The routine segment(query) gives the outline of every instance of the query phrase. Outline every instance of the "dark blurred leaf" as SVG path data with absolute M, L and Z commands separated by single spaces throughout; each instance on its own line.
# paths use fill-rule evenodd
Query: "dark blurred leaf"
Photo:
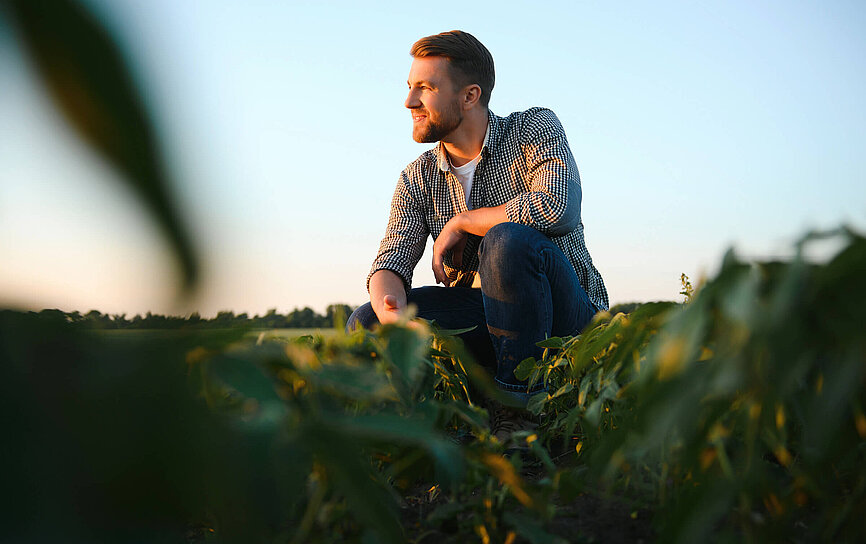
M 437 525 L 452 518 L 461 512 L 469 508 L 468 504 L 455 501 L 453 502 L 446 503 L 438 507 L 428 516 L 427 521 L 433 525 Z
M 550 473 L 555 473 L 556 468 L 548 452 L 541 443 L 541 441 L 537 439 L 531 439 L 531 436 L 529 440 L 530 450 L 543 464 Z
M 459 448 L 433 427 L 433 421 L 417 418 L 408 418 L 396 415 L 381 413 L 380 414 L 350 417 L 328 415 L 323 423 L 333 430 L 337 436 L 343 436 L 354 441 L 379 441 L 387 443 L 412 445 L 426 450 L 436 462 L 438 472 L 447 479 L 447 483 L 453 487 L 463 475 L 463 463 Z
M 193 247 L 169 194 L 169 180 L 157 145 L 155 132 L 141 95 L 113 38 L 103 24 L 79 2 L 72 0 L 5 0 L 24 45 L 55 104 L 78 134 L 115 167 L 153 215 L 173 246 L 182 271 L 183 287 L 188 290 L 195 285 L 198 269 Z
M 562 470 L 559 474 L 559 493 L 562 500 L 566 503 L 573 501 L 584 489 L 586 477 L 583 475 L 586 471 L 586 467 L 580 467 L 578 468 L 568 469 Z
M 501 483 L 508 486 L 513 496 L 521 503 L 528 508 L 538 508 L 542 506 L 530 493 L 525 481 L 521 477 L 515 468 L 509 460 L 501 455 L 484 451 L 480 456 L 480 460 Z
M 476 409 L 463 402 L 450 400 L 442 402 L 430 401 L 427 402 L 436 405 L 440 409 L 452 413 L 476 429 L 486 428 L 488 422 L 486 417 Z
M 396 400 L 395 391 L 385 375 L 371 367 L 360 367 L 341 365 L 325 365 L 314 372 L 305 373 L 306 377 L 313 383 L 328 390 L 332 394 L 364 401 Z
M 388 362 L 392 364 L 393 385 L 404 401 L 408 404 L 428 367 L 425 360 L 427 353 L 427 336 L 413 328 L 398 326 L 386 326 L 381 329 L 382 338 L 385 343 L 383 354 Z
M 254 539 L 267 528 L 270 503 L 280 509 L 274 497 L 277 487 L 291 493 L 291 487 L 262 461 L 268 457 L 269 441 L 243 435 L 207 410 L 188 385 L 185 353 L 201 341 L 187 335 L 149 335 L 133 340 L 81 332 L 68 323 L 46 321 L 32 316 L 0 311 L 0 396 L 3 400 L 4 447 L 0 451 L 3 467 L 0 488 L 15 498 L 0 513 L 0 542 L 179 541 L 186 524 L 205 509 L 232 502 L 231 515 L 247 519 L 247 535 Z
M 312 424 L 305 426 L 304 434 L 308 447 L 315 453 L 336 487 L 344 496 L 359 522 L 377 534 L 380 542 L 389 543 L 400 543 L 405 541 L 396 513 L 396 505 L 393 499 L 385 490 L 384 485 L 377 476 L 363 454 L 353 442 L 345 440 L 319 425 Z
M 533 544 L 567 544 L 568 541 L 556 535 L 546 532 L 541 524 L 537 519 L 529 517 L 525 515 L 516 513 L 511 515 L 507 521 L 509 526 L 513 527 L 520 535 L 524 537 Z
M 280 401 L 274 389 L 274 383 L 271 377 L 266 375 L 259 366 L 243 358 L 221 355 L 208 362 L 208 371 L 215 377 L 247 397 L 264 401 Z

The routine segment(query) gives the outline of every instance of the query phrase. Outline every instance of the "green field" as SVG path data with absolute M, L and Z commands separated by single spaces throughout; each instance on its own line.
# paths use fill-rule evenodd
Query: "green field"
M 260 330 L 256 329 L 249 331 L 248 335 L 258 337 L 263 334 L 265 339 L 279 338 L 288 339 L 292 339 L 307 335 L 314 336 L 321 336 L 327 338 L 335 336 L 339 332 L 335 329 L 331 328 L 287 328 L 283 329 L 266 329 Z
M 148 338 L 178 338 L 198 336 L 219 336 L 224 335 L 237 329 L 101 329 L 91 331 L 95 334 L 104 336 L 108 338 L 126 338 L 136 340 Z M 332 328 L 284 328 L 282 329 L 243 329 L 246 337 L 258 338 L 262 333 L 266 339 L 277 338 L 292 339 L 308 335 L 313 336 L 332 337 L 338 332 Z

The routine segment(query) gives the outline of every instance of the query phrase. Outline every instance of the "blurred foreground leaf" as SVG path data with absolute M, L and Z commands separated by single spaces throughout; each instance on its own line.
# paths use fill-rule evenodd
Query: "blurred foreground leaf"
M 114 40 L 102 23 L 82 5 L 73 0 L 0 0 L 7 9 L 28 53 L 52 100 L 78 135 L 118 170 L 131 189 L 141 200 L 154 217 L 172 245 L 182 273 L 182 285 L 187 292 L 196 284 L 198 265 L 189 236 L 171 199 L 168 176 L 159 151 L 152 121 L 129 69 Z

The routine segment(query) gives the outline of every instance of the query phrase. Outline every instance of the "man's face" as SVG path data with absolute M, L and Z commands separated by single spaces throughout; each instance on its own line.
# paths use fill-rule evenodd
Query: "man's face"
M 411 112 L 413 123 L 413 138 L 416 142 L 425 143 L 435 142 L 443 139 L 460 125 L 463 120 L 463 115 L 458 94 L 451 80 L 447 59 L 443 57 L 425 57 L 413 59 L 408 80 L 409 92 L 405 105 Z

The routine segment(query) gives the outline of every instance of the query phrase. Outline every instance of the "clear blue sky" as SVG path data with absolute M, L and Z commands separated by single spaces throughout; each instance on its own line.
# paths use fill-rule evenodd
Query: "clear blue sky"
M 122 41 L 157 119 L 184 210 L 206 260 L 200 299 L 188 308 L 172 304 L 171 268 L 162 239 L 128 193 L 110 179 L 114 174 L 77 141 L 53 113 L 4 23 L 0 28 L 0 305 L 119 313 L 234 310 L 254 313 L 308 305 L 321 312 L 329 302 L 364 303 L 364 280 L 384 230 L 390 198 L 400 170 L 429 146 L 412 142 L 410 120 L 404 106 L 410 46 L 418 37 L 457 28 L 473 33 L 493 52 L 497 77 L 490 106 L 497 115 L 538 105 L 552 108 L 562 121 L 581 173 L 587 244 L 614 302 L 679 298 L 679 274 L 712 273 L 727 246 L 751 257 L 785 255 L 803 231 L 849 223 L 863 230 L 866 222 L 866 2 L 515 2 L 479 3 L 237 2 L 226 0 L 91 0 Z M 428 253 L 417 266 L 416 285 L 433 283 Z

